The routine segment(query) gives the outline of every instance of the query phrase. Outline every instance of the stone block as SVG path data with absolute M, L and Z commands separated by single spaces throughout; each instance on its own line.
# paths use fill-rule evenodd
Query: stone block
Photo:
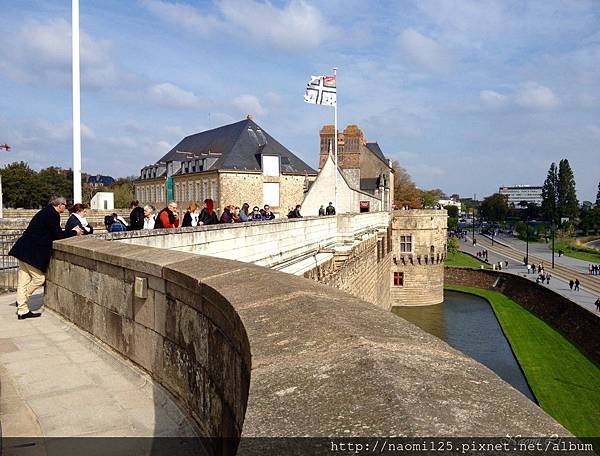
M 135 321 L 150 329 L 155 329 L 155 293 L 153 290 L 149 290 L 146 299 L 140 298 L 133 296 L 133 316 Z
M 154 307 L 155 315 L 154 319 L 155 323 L 154 328 L 155 331 L 163 336 L 167 335 L 166 334 L 166 329 L 167 307 L 167 300 L 166 295 L 157 291 L 154 291 Z
M 152 330 L 134 322 L 133 327 L 134 336 L 133 341 L 133 348 L 131 351 L 131 359 L 134 361 L 150 373 L 153 374 L 156 366 L 156 359 L 157 347 L 162 344 L 162 338 Z
M 181 304 L 178 310 L 178 328 L 179 332 L 178 343 L 182 347 L 188 352 L 196 364 L 207 367 L 209 363 L 209 355 L 208 340 L 209 326 L 212 326 L 204 316 L 195 309 L 187 305 Z

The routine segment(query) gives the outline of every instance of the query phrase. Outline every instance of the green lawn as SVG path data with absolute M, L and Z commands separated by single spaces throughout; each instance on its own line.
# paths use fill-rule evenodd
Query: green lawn
M 458 267 L 473 268 L 480 269 L 481 265 L 484 265 L 485 268 L 489 268 L 489 265 L 469 255 L 462 252 L 458 252 L 456 253 L 448 253 L 447 257 L 444 263 L 446 267 L 447 266 L 454 267 Z
M 504 295 L 493 291 L 461 286 L 447 285 L 446 289 L 471 293 L 486 298 L 490 303 L 524 372 L 528 382 L 541 407 L 577 437 L 600 437 L 600 368 L 583 355 L 580 351 L 561 335 L 541 320 Z
M 591 248 L 580 245 L 575 244 L 574 240 L 555 240 L 555 252 L 558 252 L 559 250 L 563 250 L 564 255 L 586 261 L 591 263 L 598 264 L 600 263 L 600 252 Z M 552 248 L 550 243 L 550 249 Z

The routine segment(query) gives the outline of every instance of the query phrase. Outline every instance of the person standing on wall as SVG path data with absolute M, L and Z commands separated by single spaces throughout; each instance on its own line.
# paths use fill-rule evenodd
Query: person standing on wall
M 336 213 L 335 207 L 333 206 L 332 202 L 329 202 L 329 204 L 326 209 L 326 215 L 335 215 Z
M 162 228 L 174 228 L 179 227 L 179 220 L 177 210 L 177 203 L 173 201 L 170 201 L 166 208 L 162 209 L 158 214 L 155 221 L 154 227 L 155 229 Z
M 27 302 L 35 290 L 44 284 L 46 272 L 51 258 L 53 241 L 77 235 L 82 235 L 83 231 L 79 226 L 75 226 L 71 230 L 63 231 L 60 225 L 60 213 L 64 212 L 67 206 L 65 198 L 60 196 L 53 196 L 47 206 L 34 215 L 24 233 L 16 242 L 9 252 L 11 256 L 17 258 L 19 266 L 17 292 L 17 318 L 20 320 L 42 316 L 40 313 L 31 312 Z
M 130 214 L 130 223 L 127 229 L 130 230 L 140 230 L 144 228 L 144 209 L 139 206 L 139 200 L 135 200 L 131 202 L 130 206 L 132 210 Z

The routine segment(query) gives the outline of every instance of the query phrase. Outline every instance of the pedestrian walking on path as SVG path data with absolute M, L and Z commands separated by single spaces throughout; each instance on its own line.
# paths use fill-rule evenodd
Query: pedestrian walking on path
M 67 237 L 83 234 L 83 229 L 75 225 L 71 230 L 63 231 L 60 225 L 60 213 L 65 211 L 67 205 L 65 197 L 55 196 L 50 200 L 49 205 L 37 212 L 32 219 L 21 237 L 16 242 L 8 254 L 18 259 L 19 265 L 17 291 L 17 316 L 19 320 L 41 316 L 40 313 L 31 312 L 28 306 L 28 301 L 35 290 L 44 284 L 46 272 L 51 258 L 53 241 Z
M 575 285 L 574 283 L 575 287 L 574 289 L 575 291 L 579 291 L 579 289 L 580 283 L 578 279 L 575 280 Z
M 595 301 L 596 311 L 600 312 L 600 297 Z
M 572 292 L 574 285 L 574 281 L 571 279 L 569 282 L 569 286 Z

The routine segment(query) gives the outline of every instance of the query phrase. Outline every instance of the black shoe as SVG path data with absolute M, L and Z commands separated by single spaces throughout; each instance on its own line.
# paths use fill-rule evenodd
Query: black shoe
M 17 315 L 18 319 L 18 320 L 22 320 L 30 318 L 36 318 L 41 316 L 41 313 L 36 313 L 29 311 L 28 313 L 20 315 L 19 314 Z

